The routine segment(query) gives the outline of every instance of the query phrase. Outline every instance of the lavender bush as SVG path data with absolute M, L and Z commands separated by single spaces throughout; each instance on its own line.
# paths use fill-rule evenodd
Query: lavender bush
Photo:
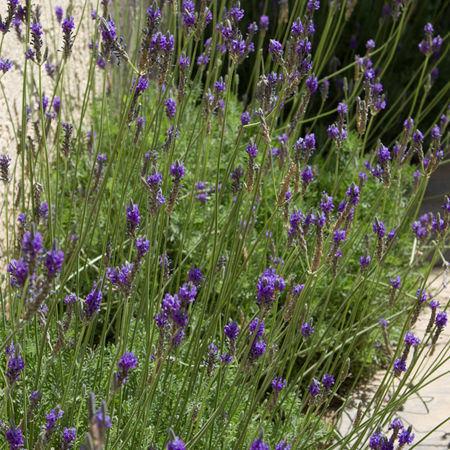
M 433 379 L 433 372 L 448 359 L 449 344 L 439 342 L 447 323 L 446 307 L 429 297 L 431 267 L 444 259 L 450 218 L 450 199 L 442 199 L 443 210 L 417 216 L 430 176 L 444 161 L 448 147 L 448 84 L 442 84 L 438 74 L 450 49 L 441 10 L 422 1 L 396 0 L 390 3 L 318 0 L 255 4 L 223 1 L 117 2 L 84 3 L 81 17 L 73 18 L 72 9 L 53 4 L 57 32 L 52 34 L 41 20 L 41 5 L 8 0 L 1 19 L 1 45 L 23 45 L 23 61 L 0 60 L 1 86 L 20 67 L 24 92 L 18 120 L 10 113 L 18 149 L 1 154 L 2 220 L 11 225 L 6 232 L 6 275 L 1 286 L 2 448 L 67 449 L 260 449 L 341 448 L 401 449 L 414 442 L 414 433 L 396 417 L 399 406 Z M 350 434 L 341 437 L 335 426 L 361 378 L 381 366 L 386 373 L 373 398 L 359 408 Z M 68 81 L 71 70 L 86 70 L 88 83 L 81 109 L 74 115 Z M 74 44 L 84 23 L 91 30 L 90 57 L 83 67 L 73 67 Z M 425 335 L 417 336 L 417 322 L 421 313 L 429 320 Z M 418 375 L 425 355 L 439 355 Z M 43 92 L 42 80 L 51 77 L 53 92 Z

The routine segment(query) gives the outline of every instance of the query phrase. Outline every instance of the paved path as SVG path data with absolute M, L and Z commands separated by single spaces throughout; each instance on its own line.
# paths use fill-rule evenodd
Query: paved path
M 412 425 L 415 436 L 415 445 L 440 423 L 450 418 L 450 349 L 447 344 L 446 350 L 448 350 L 442 359 L 443 363 L 441 367 L 434 372 L 430 380 L 440 375 L 445 374 L 439 379 L 422 388 L 418 395 L 412 395 L 399 410 L 398 415 L 402 420 L 405 427 Z M 442 450 L 450 448 L 450 420 L 416 446 L 414 450 Z M 377 389 L 386 372 L 381 370 L 367 385 L 359 387 L 354 396 L 354 406 L 362 401 L 365 406 L 373 396 L 373 392 Z M 423 373 L 438 357 L 445 346 L 450 340 L 450 321 L 437 344 L 435 353 L 432 357 L 428 357 L 428 351 L 424 353 L 424 366 L 419 373 Z M 440 300 L 441 310 L 450 300 L 450 282 L 448 288 L 443 288 L 443 277 L 439 276 L 429 289 L 430 293 L 442 291 L 434 298 Z M 356 407 L 347 409 L 337 426 L 339 431 L 344 437 L 351 428 L 352 421 L 356 413 Z M 414 334 L 422 339 L 429 319 L 430 311 L 428 307 L 421 316 L 418 322 L 414 327 Z M 430 280 L 434 279 L 441 270 L 435 269 L 432 273 Z M 412 360 L 410 355 L 408 363 Z

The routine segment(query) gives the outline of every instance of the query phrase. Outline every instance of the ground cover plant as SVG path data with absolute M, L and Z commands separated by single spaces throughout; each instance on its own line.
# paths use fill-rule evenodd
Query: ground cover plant
M 342 448 L 401 449 L 414 444 L 414 432 L 395 415 L 403 403 L 428 383 L 440 381 L 435 372 L 448 358 L 449 343 L 439 338 L 447 323 L 447 309 L 429 295 L 430 273 L 434 263 L 446 264 L 443 254 L 448 244 L 450 200 L 442 197 L 442 210 L 417 216 L 430 176 L 446 162 L 449 85 L 438 73 L 448 69 L 449 34 L 439 36 L 449 25 L 448 2 L 395 1 L 391 2 L 346 1 L 214 2 L 82 2 L 81 16 L 74 19 L 72 1 L 66 9 L 54 4 L 54 33 L 41 20 L 41 4 L 8 0 L 1 18 L 1 50 L 7 45 L 23 45 L 23 61 L 1 60 L 1 89 L 19 65 L 24 87 L 20 113 L 14 113 L 11 99 L 4 98 L 15 132 L 17 152 L 7 149 L 0 157 L 3 187 L 1 212 L 6 224 L 6 267 L 1 286 L 1 448 L 120 449 L 273 449 Z M 341 437 L 335 426 L 359 381 L 382 366 L 386 376 L 369 402 L 360 405 L 350 434 Z M 81 23 L 90 32 L 90 60 L 85 62 L 88 82 L 80 109 L 71 108 L 74 93 L 68 88 L 75 41 L 81 37 Z M 429 322 L 425 335 L 419 336 L 415 328 L 420 316 Z M 53 92 L 42 92 L 43 77 L 51 77 Z M 425 356 L 435 358 L 424 368 Z

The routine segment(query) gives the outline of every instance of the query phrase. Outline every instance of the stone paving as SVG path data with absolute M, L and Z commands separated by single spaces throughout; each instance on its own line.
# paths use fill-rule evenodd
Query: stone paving
M 415 443 L 414 449 L 421 450 L 442 450 L 450 448 L 450 348 L 449 344 L 450 338 L 450 324 L 442 334 L 437 344 L 435 354 L 430 359 L 428 352 L 424 352 L 423 365 L 416 380 L 420 378 L 420 374 L 424 372 L 437 358 L 441 358 L 443 365 L 432 374 L 430 380 L 442 375 L 442 377 L 422 388 L 418 394 L 411 396 L 399 410 L 398 415 L 402 420 L 405 427 L 412 425 L 415 439 L 411 449 Z M 364 406 L 369 402 L 386 373 L 381 370 L 367 385 L 359 387 L 354 396 L 353 406 L 362 401 Z M 430 277 L 431 281 L 438 276 L 427 291 L 431 293 L 441 291 L 435 298 L 439 300 L 442 309 L 450 302 L 450 286 L 443 289 L 443 275 L 437 276 L 443 269 L 434 269 Z M 337 426 L 339 433 L 345 436 L 351 428 L 353 419 L 356 414 L 356 408 L 352 407 L 346 410 Z M 421 316 L 414 328 L 414 334 L 422 338 L 429 319 L 429 308 Z M 432 431 L 436 426 L 447 420 L 438 430 Z M 430 436 L 424 437 L 431 432 Z

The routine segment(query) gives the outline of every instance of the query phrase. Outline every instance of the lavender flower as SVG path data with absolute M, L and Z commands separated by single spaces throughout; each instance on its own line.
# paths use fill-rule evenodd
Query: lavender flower
M 225 336 L 227 336 L 230 341 L 234 341 L 236 340 L 239 333 L 239 329 L 238 325 L 234 322 L 230 321 L 230 323 L 229 324 L 224 326 L 224 332 Z
M 262 15 L 260 18 L 260 26 L 263 32 L 264 32 L 268 30 L 269 22 L 269 17 L 266 15 Z
M 170 170 L 173 177 L 172 180 L 173 184 L 168 201 L 166 211 L 166 215 L 171 215 L 174 206 L 177 201 L 177 196 L 179 191 L 182 186 L 180 184 L 185 175 L 185 170 L 184 163 L 176 159 L 175 163 L 171 163 Z
M 151 175 L 147 175 L 147 180 L 142 179 L 146 188 L 150 191 L 149 201 L 148 199 L 150 209 L 149 210 L 151 217 L 156 217 L 159 209 L 166 201 L 162 194 L 160 184 L 163 180 L 162 174 L 158 172 L 155 166 L 153 164 L 151 171 Z
M 30 25 L 31 41 L 32 46 L 34 50 L 29 49 L 28 53 L 30 58 L 34 61 L 39 64 L 42 62 L 42 51 L 43 43 L 42 38 L 43 32 L 41 24 L 34 19 L 35 21 Z
M 7 265 L 7 271 L 10 275 L 10 283 L 12 287 L 17 288 L 21 288 L 24 286 L 28 276 L 28 266 L 25 260 L 21 257 L 18 261 L 14 259 L 11 260 L 10 264 Z
M 23 253 L 24 252 L 26 259 L 35 259 L 42 251 L 42 236 L 40 232 L 31 231 L 26 233 L 23 240 L 21 249 Z
M 13 66 L 13 63 L 8 59 L 2 59 L 4 58 L 0 59 L 0 71 L 4 72 L 2 73 L 4 74 L 11 70 Z
M 55 16 L 58 23 L 61 23 L 63 19 L 64 12 L 62 7 L 60 6 L 56 6 L 55 9 Z
M 5 426 L 4 429 L 6 441 L 8 442 L 10 450 L 19 450 L 23 447 L 25 442 L 24 439 L 22 431 L 20 428 L 16 428 L 13 423 L 12 423 L 10 428 L 9 428 Z
M 69 16 L 62 21 L 63 41 L 64 45 L 63 46 L 63 58 L 68 59 L 72 51 L 73 43 L 73 30 L 75 29 L 74 18 Z
M 169 435 L 170 441 L 167 445 L 167 450 L 186 450 L 185 444 L 179 437 L 175 436 L 174 432 L 170 428 L 169 431 Z
M 117 366 L 119 369 L 118 373 L 116 374 L 117 382 L 119 386 L 126 383 L 128 379 L 129 372 L 137 367 L 137 359 L 132 352 L 126 353 L 119 359 Z
M 263 273 L 257 284 L 257 293 L 256 300 L 259 305 L 270 305 L 274 300 L 275 302 L 276 295 L 284 291 L 285 285 L 286 285 L 284 280 L 281 276 L 276 274 L 275 269 L 266 269 Z
M 63 450 L 67 450 L 72 449 L 76 439 L 76 429 L 74 428 L 69 428 L 65 427 L 62 433 L 62 436 L 63 440 L 60 444 L 60 449 Z
M 420 343 L 421 342 L 420 338 L 413 336 L 415 335 L 411 332 L 407 332 L 405 336 L 405 344 L 407 344 L 409 346 L 417 347 Z
M 291 445 L 285 440 L 282 440 L 281 442 L 276 445 L 276 449 L 274 450 L 289 450 L 291 449 Z
M 324 388 L 326 391 L 330 391 L 335 383 L 335 380 L 333 375 L 326 374 L 323 376 L 322 383 L 322 384 Z
M 314 175 L 311 167 L 309 166 L 305 166 L 307 167 L 303 169 L 301 173 L 302 185 L 302 196 L 306 193 L 308 186 L 314 179 Z
M 84 311 L 85 317 L 85 322 L 88 323 L 92 321 L 95 316 L 95 314 L 101 310 L 100 306 L 102 299 L 103 295 L 101 291 L 101 278 L 98 283 L 94 281 L 94 285 L 92 290 L 87 296 L 85 300 L 85 307 Z
M 55 96 L 53 102 L 53 108 L 56 114 L 59 114 L 61 106 L 61 100 L 59 96 Z
M 268 50 L 272 55 L 272 60 L 275 61 L 282 66 L 285 66 L 285 62 L 283 58 L 283 49 L 282 45 L 279 41 L 272 39 L 271 38 Z
M 309 386 L 308 387 L 309 392 L 312 397 L 315 398 L 319 396 L 321 390 L 319 381 L 315 379 L 312 379 L 313 383 Z
M 399 276 L 397 276 L 396 279 L 390 278 L 390 282 L 393 289 L 399 289 L 401 286 L 401 277 Z
M 210 377 L 212 376 L 215 370 L 216 366 L 217 355 L 218 351 L 216 346 L 213 342 L 208 346 L 207 359 L 205 363 L 206 371 L 207 376 Z
M 11 181 L 10 168 L 11 158 L 6 154 L 1 154 L 0 157 L 0 180 L 4 182 L 6 184 L 10 182 Z
M 128 206 L 126 206 L 127 224 L 127 231 L 131 238 L 134 239 L 136 238 L 136 232 L 139 227 L 140 219 L 139 204 L 134 204 L 130 198 L 130 202 Z
M 302 325 L 301 334 L 302 332 L 303 340 L 305 341 L 309 338 L 311 337 L 314 332 L 314 327 L 312 321 L 312 319 L 310 322 L 306 322 L 306 323 Z
M 273 390 L 275 391 L 275 390 L 279 392 L 286 386 L 287 381 L 282 379 L 282 378 L 275 377 L 272 381 L 271 384 Z
M 25 367 L 25 363 L 19 353 L 20 349 L 19 345 L 17 343 L 15 347 L 14 355 L 10 356 L 7 367 L 6 376 L 8 380 L 8 387 L 12 388 L 18 379 L 19 381 L 20 373 Z
M 409 429 L 404 429 L 400 432 L 399 437 L 399 447 L 401 448 L 405 446 L 407 444 L 411 444 L 413 441 L 415 436 L 416 435 L 412 433 L 412 426 L 411 426 L 407 428 Z
M 139 256 L 142 258 L 145 254 L 149 252 L 149 248 L 150 244 L 149 240 L 144 239 L 142 238 L 138 238 L 135 242 L 136 247 L 138 251 Z
M 439 327 L 443 328 L 444 327 L 447 325 L 447 315 L 446 311 L 442 311 L 438 313 L 437 314 L 435 322 L 436 326 Z
M 424 28 L 426 38 L 418 45 L 420 50 L 424 55 L 429 56 L 435 52 L 439 51 L 442 44 L 442 38 L 439 36 L 433 38 L 434 28 L 429 22 Z
M 400 376 L 401 372 L 406 372 L 406 362 L 399 358 L 395 360 L 393 365 L 394 373 L 397 377 Z
M 260 432 L 259 438 L 255 439 L 255 440 L 251 445 L 249 450 L 269 450 L 270 448 L 271 447 L 267 444 L 266 444 L 263 442 L 264 438 L 264 432 L 262 429 Z
M 63 417 L 64 413 L 64 411 L 59 408 L 59 406 L 55 409 L 51 410 L 49 414 L 46 414 L 46 423 L 45 427 L 46 433 L 46 437 L 48 438 L 56 431 L 57 427 L 57 421 Z
M 193 266 L 190 269 L 188 277 L 188 281 L 194 284 L 194 285 L 198 287 L 202 284 L 203 276 L 200 268 L 197 268 Z
M 195 3 L 189 0 L 183 2 L 182 10 L 183 22 L 185 27 L 188 31 L 195 26 Z
M 177 105 L 176 101 L 172 98 L 166 98 L 164 101 L 164 105 L 166 108 L 166 115 L 169 120 L 173 119 L 174 118 L 177 111 L 176 109 Z
M 180 298 L 181 302 L 181 304 L 185 306 L 190 303 L 193 303 L 195 300 L 197 292 L 197 290 L 196 286 L 192 283 L 184 283 L 179 289 L 178 297 Z
M 250 114 L 249 112 L 244 112 L 241 116 L 241 118 L 240 118 L 242 126 L 249 124 L 251 119 Z
M 61 250 L 57 250 L 56 245 L 46 254 L 46 258 L 44 264 L 47 270 L 48 277 L 55 277 L 55 275 L 61 271 L 64 260 L 64 254 Z

